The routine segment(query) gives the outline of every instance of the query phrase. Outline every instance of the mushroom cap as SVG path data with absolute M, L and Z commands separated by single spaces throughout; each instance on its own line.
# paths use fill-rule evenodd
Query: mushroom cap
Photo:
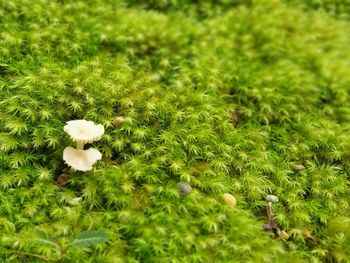
M 102 158 L 102 154 L 97 150 L 93 148 L 89 148 L 88 150 L 76 149 L 71 147 L 67 147 L 64 149 L 63 156 L 63 160 L 70 166 L 75 170 L 83 171 L 87 171 L 92 170 L 92 166 L 96 163 L 96 161 L 101 159 Z
M 66 125 L 64 127 L 64 131 L 69 134 L 69 135 L 73 141 L 85 143 L 91 143 L 91 142 L 100 140 L 102 136 L 104 133 L 104 126 L 100 124 L 98 125 L 91 121 L 83 120 L 71 120 L 73 121 L 68 121 Z
M 279 201 L 278 197 L 274 195 L 267 195 L 266 197 L 266 201 L 269 202 L 275 203 Z

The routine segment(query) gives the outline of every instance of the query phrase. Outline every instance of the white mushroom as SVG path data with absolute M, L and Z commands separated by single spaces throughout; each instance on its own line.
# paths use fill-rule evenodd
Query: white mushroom
M 279 201 L 278 197 L 274 195 L 267 195 L 266 198 L 267 203 L 268 202 L 275 203 Z
M 100 140 L 102 136 L 104 133 L 104 128 L 102 124 L 97 125 L 93 122 L 92 121 L 80 120 L 72 120 L 74 121 L 69 121 L 66 123 L 68 124 L 64 126 L 64 131 L 70 135 L 71 139 L 77 143 L 77 149 L 82 149 L 84 148 L 84 144 L 89 143 Z
M 99 160 L 102 158 L 102 154 L 97 150 L 93 148 L 89 148 L 88 150 L 76 149 L 75 149 L 71 147 L 67 147 L 64 149 L 63 156 L 63 160 L 70 166 L 75 170 L 83 171 L 87 171 L 92 170 L 92 166 Z

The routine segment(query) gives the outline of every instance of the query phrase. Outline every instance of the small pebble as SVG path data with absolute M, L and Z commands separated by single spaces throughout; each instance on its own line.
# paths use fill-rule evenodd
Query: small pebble
M 269 202 L 275 203 L 279 201 L 277 196 L 273 195 L 267 195 L 266 197 L 266 201 Z
M 58 185 L 63 186 L 67 184 L 69 179 L 69 174 L 65 173 L 62 173 L 57 179 L 57 181 Z
M 181 182 L 177 184 L 177 187 L 181 194 L 184 195 L 190 194 L 192 191 L 192 187 L 188 184 L 184 182 Z
M 235 197 L 228 193 L 225 193 L 223 196 L 224 202 L 229 205 L 234 206 L 238 205 L 237 204 L 237 201 Z
M 299 164 L 300 165 L 295 165 L 293 168 L 294 171 L 297 172 L 304 170 L 305 168 L 303 165 Z
M 114 127 L 115 126 L 120 125 L 125 121 L 124 117 L 120 116 L 119 116 L 115 118 L 113 122 Z

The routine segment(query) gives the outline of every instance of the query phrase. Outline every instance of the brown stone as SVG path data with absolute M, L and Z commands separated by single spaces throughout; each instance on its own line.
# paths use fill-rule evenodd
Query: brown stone
M 63 173 L 57 178 L 57 182 L 59 186 L 63 186 L 67 184 L 69 179 L 69 174 L 65 173 Z
M 115 118 L 113 122 L 113 125 L 116 126 L 123 124 L 124 120 L 125 121 L 124 117 L 120 116 L 119 116 Z

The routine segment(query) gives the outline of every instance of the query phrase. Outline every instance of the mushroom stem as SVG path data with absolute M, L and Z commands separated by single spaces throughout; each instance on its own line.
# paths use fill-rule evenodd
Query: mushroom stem
M 272 202 L 268 202 L 267 208 L 268 222 L 269 224 L 273 224 L 274 222 L 272 207 Z
M 77 141 L 77 144 L 76 149 L 79 150 L 83 150 L 84 146 L 84 142 L 80 141 Z

